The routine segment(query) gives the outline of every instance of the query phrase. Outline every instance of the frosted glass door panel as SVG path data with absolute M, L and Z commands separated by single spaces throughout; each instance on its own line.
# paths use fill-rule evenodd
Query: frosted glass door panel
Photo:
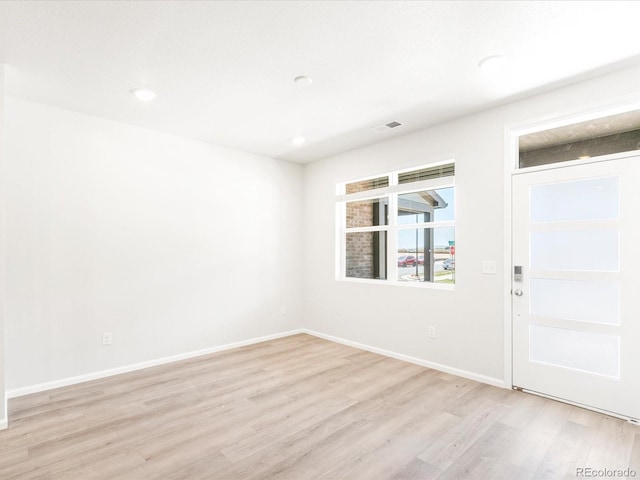
M 530 192 L 530 222 L 535 223 L 546 222 L 615 219 L 619 214 L 619 177 L 603 177 L 576 181 L 532 186 Z
M 619 234 L 617 230 L 589 230 L 582 231 L 532 232 L 530 240 L 531 268 L 535 269 L 558 270 L 602 271 L 619 271 Z
M 620 286 L 618 282 L 593 281 L 582 281 L 535 278 L 530 281 L 531 296 L 530 303 L 530 314 L 550 318 L 616 325 L 620 324 L 619 302 L 620 298 Z
M 619 368 L 620 342 L 618 336 L 594 333 L 530 324 L 530 360 L 560 367 L 568 368 L 612 377 L 619 378 Z

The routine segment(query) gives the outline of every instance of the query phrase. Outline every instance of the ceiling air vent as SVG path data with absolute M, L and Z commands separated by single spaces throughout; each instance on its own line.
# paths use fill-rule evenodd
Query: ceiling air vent
M 388 123 L 372 128 L 375 132 L 382 133 L 386 132 L 399 127 L 403 125 L 401 123 L 396 121 L 393 121 Z

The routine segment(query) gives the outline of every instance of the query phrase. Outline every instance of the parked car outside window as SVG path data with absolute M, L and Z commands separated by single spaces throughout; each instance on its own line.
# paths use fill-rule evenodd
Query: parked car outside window
M 416 257 L 413 255 L 402 255 L 398 257 L 398 266 L 403 267 L 411 266 L 415 266 L 416 264 Z

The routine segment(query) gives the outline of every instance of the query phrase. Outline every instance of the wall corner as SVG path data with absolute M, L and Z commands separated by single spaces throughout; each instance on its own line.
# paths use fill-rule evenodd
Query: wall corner
M 5 77 L 5 69 L 4 65 L 0 63 L 0 429 L 7 428 L 8 424 L 8 414 L 5 381 L 5 336 L 4 332 L 5 314 L 5 266 L 6 248 L 5 219 L 6 205 L 5 154 L 6 156 L 4 121 L 5 93 L 4 83 Z

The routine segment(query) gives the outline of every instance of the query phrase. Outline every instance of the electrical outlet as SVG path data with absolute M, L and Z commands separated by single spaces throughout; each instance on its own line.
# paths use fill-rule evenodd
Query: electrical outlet
M 107 346 L 112 345 L 112 340 L 113 340 L 111 332 L 106 332 L 102 334 L 102 344 L 103 346 Z
M 482 273 L 484 274 L 488 274 L 495 275 L 497 272 L 497 266 L 496 261 L 483 261 L 482 264 Z
M 434 326 L 429 326 L 428 329 L 428 338 L 430 338 L 432 339 L 436 337 L 436 330 Z
M 281 315 L 286 315 L 287 313 L 287 309 L 286 305 L 281 305 L 280 310 Z

